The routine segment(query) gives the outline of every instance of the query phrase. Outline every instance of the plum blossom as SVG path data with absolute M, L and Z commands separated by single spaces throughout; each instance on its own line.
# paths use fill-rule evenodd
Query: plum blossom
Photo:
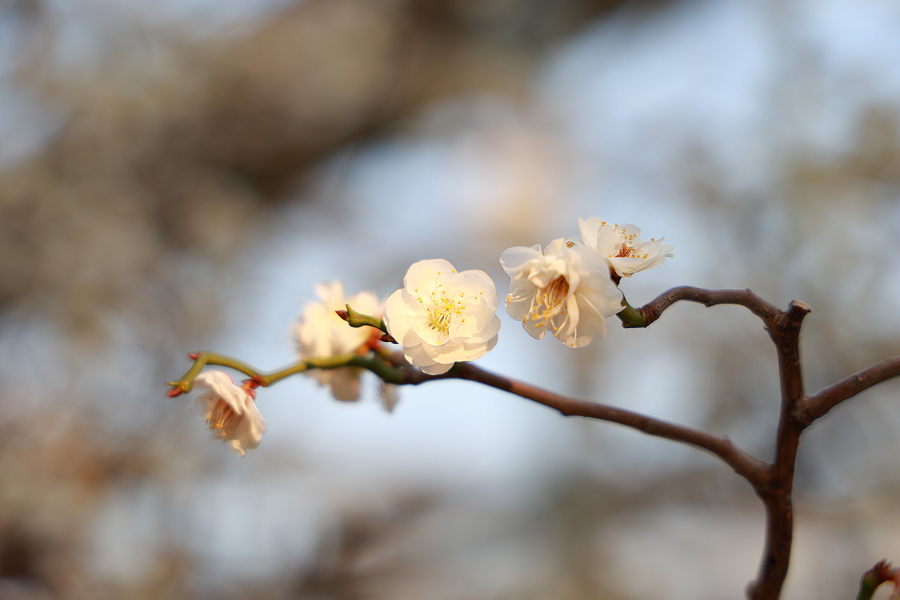
M 380 318 L 384 311 L 383 305 L 373 292 L 361 292 L 353 296 L 345 297 L 344 286 L 340 281 L 322 283 L 315 288 L 320 301 L 307 304 L 299 320 L 293 327 L 293 336 L 302 359 L 324 358 L 357 352 L 365 345 L 376 330 L 370 327 L 352 328 L 334 312 L 345 309 L 348 304 L 357 312 Z M 343 401 L 355 401 L 359 399 L 360 379 L 363 369 L 356 367 L 340 367 L 335 369 L 311 369 L 305 373 L 313 377 L 322 385 L 329 385 L 334 398 Z
M 672 256 L 673 246 L 661 243 L 663 238 L 642 242 L 640 235 L 640 228 L 629 224 L 610 224 L 594 216 L 585 220 L 579 219 L 579 227 L 584 245 L 595 250 L 605 257 L 618 276 L 628 278 L 633 274 L 659 265 Z
M 195 400 L 195 404 L 203 407 L 207 424 L 216 438 L 229 442 L 232 449 L 245 456 L 247 450 L 254 449 L 260 445 L 262 434 L 267 430 L 267 425 L 255 404 L 253 396 L 246 390 L 236 384 L 231 376 L 225 372 L 212 370 L 203 372 L 194 379 L 194 389 L 199 392 Z
M 384 320 L 389 332 L 402 346 L 405 358 L 426 373 L 435 375 L 445 373 L 458 361 L 470 361 L 481 357 L 496 345 L 501 320 L 495 315 L 500 301 L 493 282 L 487 274 L 479 270 L 457 272 L 450 262 L 440 259 L 419 261 L 410 267 L 404 279 L 404 287 L 387 298 Z
M 548 330 L 568 347 L 582 347 L 590 343 L 597 333 L 604 339 L 606 335 L 605 319 L 622 311 L 623 294 L 610 279 L 608 266 L 601 255 L 583 246 L 567 243 L 564 238 L 553 240 L 543 251 L 540 245 L 510 248 L 501 253 L 500 264 L 511 278 L 510 291 L 506 298 L 506 309 L 510 316 L 522 322 L 526 331 L 535 339 L 541 339 Z

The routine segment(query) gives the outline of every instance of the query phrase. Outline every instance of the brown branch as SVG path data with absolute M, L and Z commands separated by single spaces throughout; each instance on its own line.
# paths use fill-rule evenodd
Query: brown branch
M 685 286 L 669 290 L 641 308 L 633 309 L 628 305 L 620 316 L 625 327 L 645 327 L 659 318 L 666 309 L 682 300 L 700 303 L 708 307 L 723 304 L 744 306 L 763 321 L 777 351 L 781 397 L 780 417 L 775 442 L 775 458 L 772 464 L 761 462 L 738 448 L 729 439 L 611 406 L 572 399 L 482 370 L 470 364 L 460 364 L 445 375 L 431 377 L 408 367 L 402 367 L 409 383 L 417 384 L 436 379 L 453 378 L 472 380 L 515 394 L 555 409 L 566 416 L 580 416 L 621 424 L 654 436 L 684 443 L 703 449 L 719 457 L 752 485 L 766 508 L 766 532 L 764 553 L 756 580 L 748 587 L 747 594 L 751 600 L 778 600 L 787 575 L 793 541 L 793 517 L 792 492 L 797 453 L 802 432 L 816 419 L 841 402 L 878 383 L 900 375 L 900 356 L 872 366 L 809 397 L 805 397 L 800 359 L 799 338 L 802 321 L 811 310 L 801 302 L 792 302 L 785 312 L 748 290 L 707 290 Z
M 669 290 L 641 308 L 631 309 L 627 305 L 620 317 L 626 327 L 645 327 L 656 320 L 667 308 L 682 300 L 697 302 L 709 307 L 721 304 L 733 304 L 745 307 L 762 320 L 777 350 L 781 390 L 781 408 L 775 444 L 775 459 L 773 464 L 760 466 L 749 480 L 764 504 L 767 516 L 765 549 L 757 579 L 748 587 L 747 594 L 752 600 L 773 600 L 778 599 L 786 577 L 790 560 L 793 532 L 792 486 L 800 435 L 808 423 L 800 417 L 804 394 L 799 352 L 799 336 L 802 319 L 811 311 L 804 303 L 792 302 L 787 311 L 783 311 L 748 290 L 708 290 L 685 286 Z
M 762 320 L 777 350 L 781 394 L 780 416 L 775 443 L 775 458 L 772 464 L 763 463 L 740 449 L 727 438 L 608 405 L 572 399 L 546 390 L 485 371 L 469 363 L 460 363 L 444 375 L 432 376 L 415 369 L 400 359 L 388 361 L 398 369 L 400 382 L 408 384 L 418 384 L 441 379 L 465 379 L 497 388 L 555 409 L 565 416 L 579 416 L 620 424 L 650 435 L 698 447 L 720 458 L 751 484 L 765 506 L 767 518 L 765 548 L 757 579 L 748 587 L 747 594 L 751 600 L 777 600 L 787 575 L 791 552 L 793 533 L 792 489 L 797 453 L 802 432 L 815 420 L 843 401 L 878 383 L 900 375 L 900 356 L 872 366 L 809 397 L 805 396 L 800 362 L 799 339 L 801 324 L 810 309 L 801 302 L 792 302 L 785 312 L 748 290 L 707 290 L 686 286 L 669 290 L 641 308 L 627 306 L 619 316 L 626 327 L 645 327 L 659 318 L 666 309 L 682 300 L 700 303 L 708 307 L 723 304 L 744 306 Z
M 866 368 L 829 386 L 810 396 L 800 403 L 799 410 L 799 417 L 808 425 L 817 419 L 823 416 L 840 403 L 875 385 L 900 375 L 900 356 L 896 356 Z
M 680 301 L 689 301 L 703 304 L 707 307 L 724 304 L 740 305 L 745 307 L 764 321 L 769 328 L 777 317 L 784 314 L 781 310 L 764 300 L 748 289 L 735 289 L 709 290 L 687 286 L 674 288 L 662 294 L 646 305 L 635 310 L 645 317 L 644 328 L 657 320 L 664 311 L 674 304 Z
M 660 317 L 665 310 L 677 302 L 684 300 L 701 303 L 708 307 L 723 304 L 731 304 L 744 306 L 763 321 L 777 350 L 782 399 L 773 464 L 761 466 L 750 480 L 766 508 L 767 518 L 765 550 L 757 579 L 748 587 L 747 594 L 753 600 L 774 600 L 778 598 L 787 574 L 791 551 L 793 531 L 793 513 L 791 496 L 796 458 L 800 435 L 808 424 L 800 415 L 804 394 L 799 352 L 799 336 L 802 320 L 811 310 L 802 302 L 792 302 L 787 311 L 782 311 L 749 290 L 708 290 L 685 286 L 667 291 L 643 307 L 631 310 L 627 307 L 621 316 L 625 327 L 646 327 Z
M 792 490 L 797 453 L 802 432 L 813 422 L 827 413 L 836 405 L 879 383 L 900 375 L 900 355 L 873 365 L 808 397 L 804 393 L 799 347 L 800 325 L 810 309 L 801 302 L 792 302 L 787 311 L 782 311 L 748 290 L 707 290 L 686 286 L 669 290 L 643 307 L 635 309 L 627 305 L 620 315 L 626 327 L 645 327 L 656 320 L 668 307 L 682 300 L 700 303 L 708 307 L 723 304 L 742 305 L 762 320 L 776 348 L 781 388 L 781 409 L 775 443 L 775 458 L 772 464 L 762 462 L 740 449 L 727 438 L 608 405 L 569 398 L 531 385 L 485 371 L 469 363 L 458 363 L 447 373 L 435 376 L 426 374 L 406 363 L 401 352 L 392 353 L 376 342 L 371 346 L 378 358 L 354 356 L 330 364 L 298 364 L 262 378 L 276 380 L 307 368 L 332 368 L 349 364 L 372 370 L 386 382 L 415 385 L 442 379 L 464 379 L 490 386 L 553 408 L 565 416 L 579 416 L 620 424 L 653 436 L 691 445 L 717 456 L 751 484 L 765 506 L 767 516 L 765 550 L 757 578 L 747 589 L 750 600 L 777 600 L 786 578 L 791 554 L 793 526 Z M 178 394 L 189 390 L 193 377 L 204 364 L 223 364 L 253 375 L 252 368 L 227 357 L 216 357 L 209 353 L 190 355 L 196 363 L 180 381 L 170 383 Z M 348 305 L 347 311 L 337 311 L 340 316 L 355 326 L 367 325 L 385 331 L 383 322 L 353 312 Z
M 403 368 L 406 383 L 418 384 L 441 379 L 460 379 L 473 381 L 511 393 L 555 409 L 565 416 L 578 416 L 606 421 L 623 425 L 650 435 L 688 444 L 706 450 L 721 459 L 756 488 L 761 484 L 767 465 L 741 450 L 726 437 L 712 434 L 685 426 L 675 424 L 623 409 L 603 404 L 573 399 L 547 390 L 486 371 L 470 363 L 458 363 L 451 371 L 443 375 L 431 376 L 409 367 Z
M 727 438 L 606 405 L 572 399 L 484 371 L 470 364 L 460 364 L 446 374 L 434 378 L 409 369 L 405 370 L 409 383 L 418 383 L 441 378 L 456 378 L 476 381 L 546 405 L 567 416 L 581 416 L 621 424 L 654 436 L 693 445 L 716 455 L 750 483 L 764 504 L 767 516 L 765 550 L 756 581 L 749 586 L 746 594 L 753 600 L 776 600 L 779 596 L 786 577 L 790 559 L 793 533 L 792 486 L 800 435 L 806 426 L 805 422 L 797 417 L 804 395 L 799 353 L 799 336 L 802 319 L 811 311 L 804 303 L 792 302 L 788 310 L 784 312 L 748 290 L 712 290 L 683 286 L 667 291 L 623 320 L 625 327 L 645 327 L 656 320 L 667 308 L 682 300 L 700 303 L 708 307 L 723 304 L 731 304 L 745 307 L 762 320 L 777 349 L 782 397 L 774 463 L 770 465 L 756 459 L 738 448 Z
M 790 561 L 793 535 L 792 489 L 796 459 L 800 436 L 805 427 L 803 422 L 796 418 L 797 408 L 804 397 L 799 345 L 801 323 L 810 310 L 804 303 L 792 302 L 787 312 L 778 311 L 768 327 L 769 334 L 776 347 L 781 385 L 781 408 L 775 446 L 775 459 L 768 472 L 768 481 L 756 490 L 765 505 L 767 516 L 765 549 L 757 578 L 748 589 L 748 596 L 753 600 L 774 600 L 778 598 L 786 578 Z

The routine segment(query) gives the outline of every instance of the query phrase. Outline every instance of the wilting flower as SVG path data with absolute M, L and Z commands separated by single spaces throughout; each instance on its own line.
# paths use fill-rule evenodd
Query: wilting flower
M 581 245 L 569 244 L 560 237 L 542 250 L 540 245 L 509 248 L 501 254 L 500 263 L 511 279 L 506 308 L 510 316 L 522 322 L 526 331 L 536 339 L 541 339 L 548 329 L 563 343 L 571 347 L 582 347 L 590 343 L 597 332 L 603 339 L 606 335 L 605 319 L 622 311 L 622 293 L 610 279 L 607 263 L 599 254 Z
M 321 301 L 308 304 L 300 318 L 293 328 L 293 334 L 302 359 L 324 358 L 356 352 L 365 345 L 375 330 L 370 327 L 352 328 L 334 312 L 344 310 L 348 304 L 359 313 L 381 318 L 384 308 L 373 292 L 362 292 L 345 299 L 343 284 L 339 281 L 317 285 L 316 292 Z M 361 367 L 340 367 L 335 369 L 313 369 L 305 372 L 318 380 L 321 385 L 329 385 L 334 398 L 344 401 L 356 401 L 359 397 Z
M 663 238 L 643 242 L 640 237 L 640 228 L 630 224 L 617 225 L 610 224 L 595 217 L 584 220 L 579 219 L 579 228 L 585 245 L 595 250 L 605 257 L 618 276 L 628 278 L 633 274 L 662 264 L 667 257 L 671 258 L 673 249 L 671 245 L 660 243 Z
M 214 436 L 230 443 L 232 448 L 244 456 L 247 450 L 253 449 L 259 446 L 262 435 L 267 430 L 267 425 L 257 408 L 251 394 L 235 383 L 231 376 L 224 372 L 212 370 L 201 373 L 194 379 L 194 389 L 199 392 L 194 404 L 202 406 L 205 412 L 206 421 Z
M 387 300 L 384 318 L 388 331 L 403 347 L 404 355 L 409 362 L 429 374 L 441 374 L 447 372 L 455 362 L 476 360 L 493 348 L 497 341 L 501 320 L 495 315 L 499 302 L 493 281 L 483 271 L 471 270 L 458 273 L 449 261 L 438 259 L 418 261 L 410 267 L 404 279 L 404 287 L 391 295 Z

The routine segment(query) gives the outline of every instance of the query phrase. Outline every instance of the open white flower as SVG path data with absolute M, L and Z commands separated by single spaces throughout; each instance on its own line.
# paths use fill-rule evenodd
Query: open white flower
M 500 328 L 500 319 L 495 315 L 499 300 L 493 281 L 481 270 L 471 270 L 458 273 L 447 260 L 436 259 L 417 262 L 410 267 L 404 279 L 404 288 L 396 291 L 387 299 L 384 318 L 388 331 L 402 345 L 405 358 L 427 374 L 444 374 L 458 361 L 470 361 L 479 358 L 495 346 Z
M 543 251 L 540 246 L 509 248 L 501 254 L 500 263 L 511 279 L 506 308 L 511 317 L 522 322 L 526 331 L 536 339 L 541 339 L 548 329 L 562 342 L 570 347 L 582 347 L 590 343 L 597 333 L 604 339 L 606 335 L 605 319 L 622 311 L 622 293 L 610 279 L 608 264 L 599 254 L 580 245 L 569 246 L 564 238 L 553 240 Z
M 203 372 L 194 379 L 194 389 L 199 392 L 194 403 L 203 407 L 207 424 L 216 438 L 230 443 L 232 448 L 244 456 L 247 450 L 254 449 L 260 445 L 262 434 L 267 430 L 267 424 L 258 410 L 251 394 L 236 384 L 230 375 L 224 372 L 212 370 Z
M 618 276 L 628 278 L 633 274 L 662 264 L 667 257 L 672 257 L 673 246 L 660 243 L 663 238 L 643 242 L 640 237 L 640 228 L 630 224 L 616 225 L 610 224 L 594 216 L 585 220 L 579 219 L 579 228 L 585 245 L 595 250 L 605 257 Z
M 363 314 L 380 318 L 384 310 L 382 304 L 373 292 L 362 292 L 346 299 L 343 285 L 339 280 L 332 283 L 327 282 L 316 286 L 316 292 L 321 301 L 308 304 L 300 318 L 293 328 L 293 334 L 302 359 L 331 357 L 355 352 L 365 345 L 375 330 L 370 327 L 352 328 L 334 312 L 345 309 L 348 304 L 355 310 Z M 359 399 L 360 379 L 363 369 L 356 367 L 341 367 L 334 369 L 313 369 L 305 372 L 318 380 L 321 385 L 329 385 L 334 398 L 344 401 L 355 401 Z

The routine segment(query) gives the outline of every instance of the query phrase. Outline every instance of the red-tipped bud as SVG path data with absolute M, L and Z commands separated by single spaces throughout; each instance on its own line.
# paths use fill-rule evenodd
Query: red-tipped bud
M 188 354 L 188 357 L 193 360 L 197 360 L 200 356 L 200 353 L 194 352 Z
M 177 386 L 168 392 L 167 396 L 171 398 L 179 396 L 184 393 L 184 390 L 179 386 Z
M 874 590 L 884 583 L 891 582 L 894 584 L 894 590 L 891 599 L 896 598 L 900 589 L 900 569 L 891 568 L 891 563 L 883 559 L 877 563 L 860 578 L 860 598 L 871 598 Z
M 336 310 L 335 313 L 343 320 L 349 322 L 349 315 L 348 311 L 344 310 Z
M 385 333 L 379 337 L 379 340 L 383 342 L 388 343 L 398 344 L 397 340 L 394 337 L 387 333 Z

